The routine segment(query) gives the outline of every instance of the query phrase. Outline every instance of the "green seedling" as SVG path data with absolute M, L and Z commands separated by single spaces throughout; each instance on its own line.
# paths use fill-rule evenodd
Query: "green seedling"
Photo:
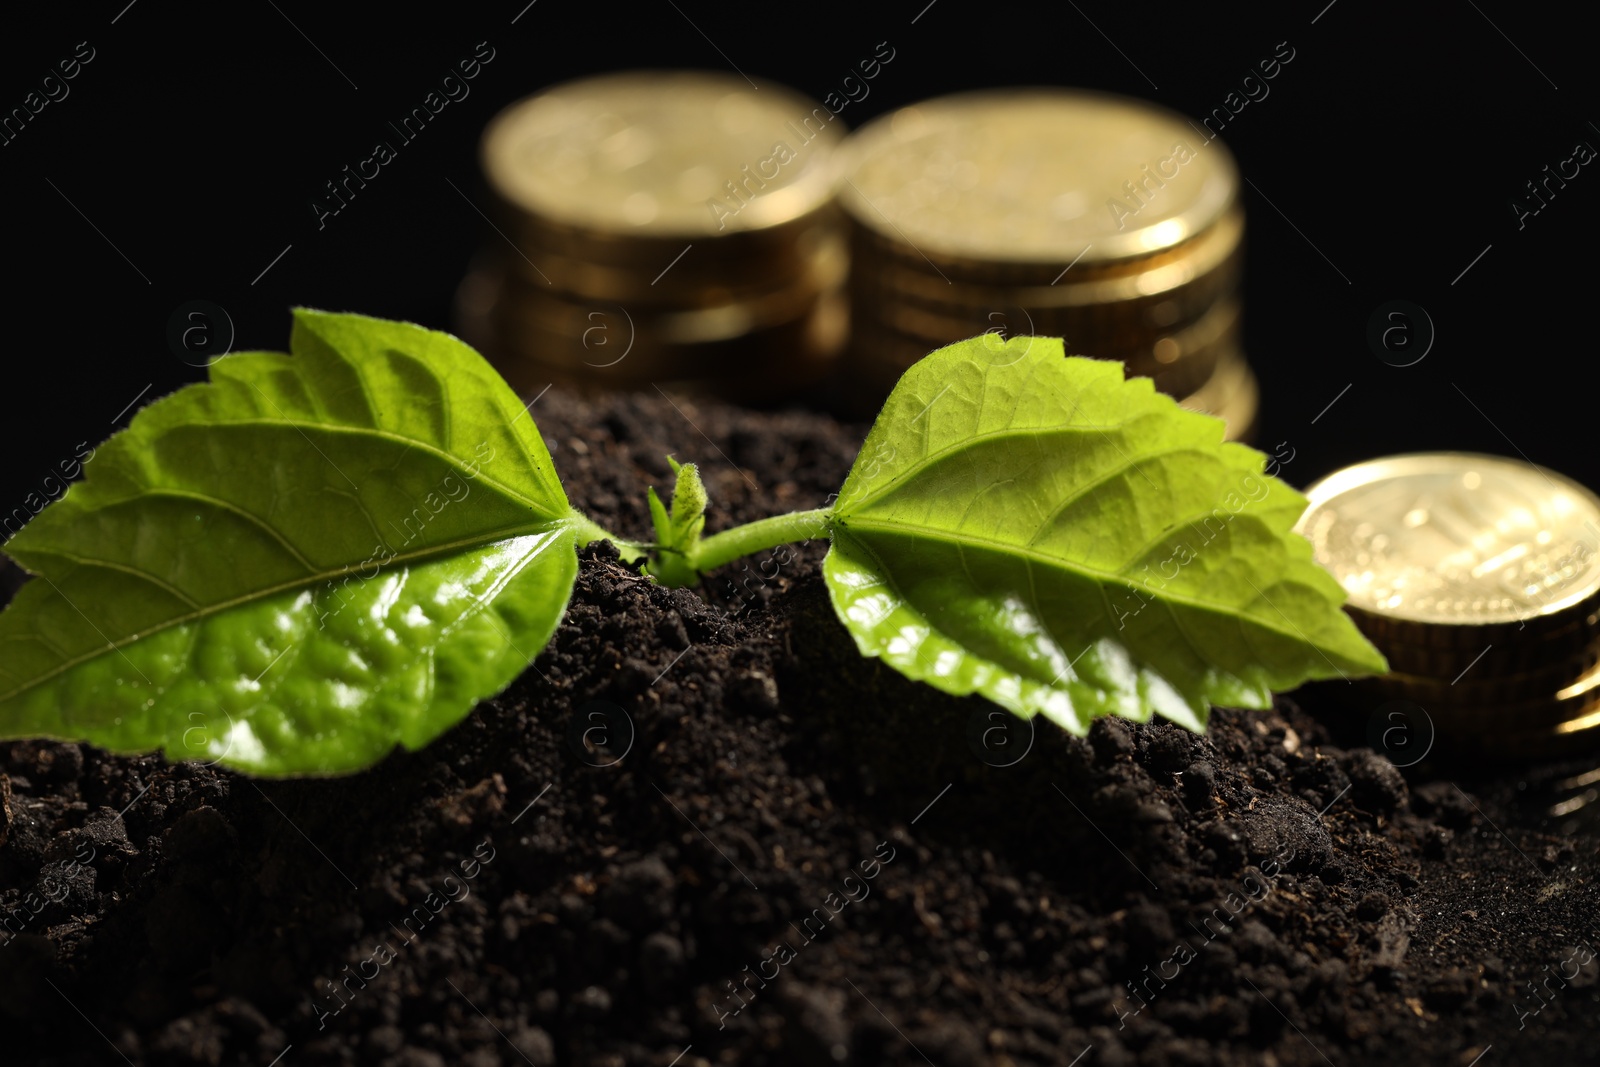
M 1116 363 L 1065 356 L 1059 339 L 980 337 L 937 350 L 910 368 L 891 393 L 833 504 L 705 535 L 706 490 L 693 464 L 677 465 L 670 509 L 649 490 L 654 540 L 628 541 L 572 508 L 529 411 L 483 358 L 456 338 L 409 324 L 303 310 L 295 312 L 290 353 L 244 353 L 213 363 L 209 378 L 149 405 L 97 452 L 93 469 L 3 546 L 32 575 L 0 617 L 0 737 L 84 740 L 115 752 L 163 751 L 169 759 L 205 759 L 261 776 L 343 773 L 370 766 L 393 749 L 423 747 L 520 674 L 553 636 L 575 584 L 579 546 L 606 538 L 660 582 L 681 587 L 734 560 L 798 540 L 829 537 L 823 575 L 836 612 L 862 652 L 951 695 L 980 694 L 1021 717 L 1043 716 L 1076 735 L 1105 714 L 1143 722 L 1156 714 L 1200 731 L 1213 704 L 1267 708 L 1273 693 L 1315 678 L 1383 672 L 1387 665 L 1340 609 L 1345 594 L 1292 529 L 1305 498 L 1265 472 L 1263 454 L 1224 439 L 1220 420 L 1186 411 Z

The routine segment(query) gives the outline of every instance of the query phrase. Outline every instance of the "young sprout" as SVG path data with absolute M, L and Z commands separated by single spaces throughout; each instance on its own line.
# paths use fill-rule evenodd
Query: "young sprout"
M 1340 609 L 1345 594 L 1292 529 L 1305 498 L 1263 471 L 1263 454 L 1224 440 L 1221 421 L 1184 410 L 1115 363 L 1065 356 L 1057 338 L 979 338 L 938 349 L 910 368 L 888 398 L 838 496 L 825 508 L 771 517 L 704 537 L 707 494 L 695 466 L 669 459 L 675 478 L 670 508 L 649 488 L 654 540 L 630 541 L 606 530 L 570 505 L 532 417 L 488 362 L 456 338 L 410 324 L 299 309 L 288 354 L 247 352 L 212 363 L 209 379 L 151 404 L 98 450 L 86 477 L 14 535 L 4 551 L 34 575 L 0 616 L 0 738 L 45 737 L 87 741 L 116 752 L 157 751 L 272 776 L 350 772 L 431 741 L 523 672 L 560 624 L 578 573 L 577 547 L 606 538 L 660 582 L 682 587 L 739 558 L 826 534 L 832 542 L 822 570 L 835 611 L 863 653 L 950 694 L 979 693 L 1020 717 L 1043 716 L 1080 735 L 1097 716 L 1164 717 L 1199 730 L 1212 703 L 1267 708 L 1272 693 L 1314 678 L 1382 672 L 1387 666 Z

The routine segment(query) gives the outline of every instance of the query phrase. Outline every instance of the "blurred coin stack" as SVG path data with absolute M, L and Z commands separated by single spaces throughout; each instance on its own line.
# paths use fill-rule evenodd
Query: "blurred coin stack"
M 1064 337 L 1067 353 L 1123 360 L 1130 375 L 1144 375 L 1188 406 L 1225 418 L 1231 439 L 1248 439 L 1258 405 L 1257 383 L 1241 352 L 1238 290 L 1243 225 L 1235 163 L 1224 146 L 1173 113 L 1127 98 L 1067 90 L 982 91 L 930 100 L 878 118 L 848 138 L 842 151 L 840 202 L 851 222 L 851 371 L 861 407 L 870 410 L 909 365 L 935 347 L 983 333 Z
M 1349 593 L 1348 612 L 1389 661 L 1391 674 L 1358 682 L 1368 707 L 1380 709 L 1398 701 L 1397 721 L 1406 720 L 1408 704 L 1422 710 L 1441 744 L 1451 748 L 1516 758 L 1559 755 L 1600 742 L 1600 497 L 1561 475 L 1522 461 L 1463 453 L 1401 455 L 1362 463 L 1334 473 L 1305 490 L 1311 503 L 1296 527 L 1311 540 L 1315 557 Z
M 733 400 L 758 401 L 780 397 L 822 378 L 843 348 L 847 319 L 844 288 L 848 256 L 842 221 L 833 203 L 840 124 L 823 106 L 771 83 L 755 87 L 740 76 L 679 72 L 635 72 L 568 82 L 507 107 L 489 124 L 482 141 L 482 160 L 499 231 L 458 292 L 458 319 L 463 336 L 490 357 L 515 388 L 528 393 L 554 381 L 610 388 L 644 388 L 669 382 L 706 388 Z

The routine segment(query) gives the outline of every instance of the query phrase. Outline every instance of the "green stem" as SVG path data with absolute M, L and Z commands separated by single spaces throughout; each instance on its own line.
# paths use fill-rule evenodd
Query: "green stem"
M 823 508 L 786 514 L 763 519 L 716 534 L 699 542 L 691 563 L 696 571 L 706 572 L 748 555 L 790 543 L 828 535 L 831 509 Z
M 621 559 L 625 562 L 631 562 L 645 557 L 648 553 L 650 546 L 643 543 L 626 540 L 608 531 L 577 510 L 571 509 L 570 520 L 576 536 L 577 546 L 582 547 L 597 540 L 609 540 L 618 548 Z

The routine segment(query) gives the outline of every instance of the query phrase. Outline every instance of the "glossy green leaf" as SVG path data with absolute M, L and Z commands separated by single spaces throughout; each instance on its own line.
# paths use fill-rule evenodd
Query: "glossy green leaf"
M 368 766 L 395 747 L 421 747 L 512 680 L 545 645 L 561 618 L 577 574 L 574 541 L 593 528 L 570 508 L 537 430 L 513 392 L 480 356 L 455 338 L 408 324 L 299 310 L 291 337 L 292 355 L 249 352 L 213 363 L 209 380 L 155 402 L 97 451 L 85 478 L 9 540 L 4 550 L 35 575 L 0 617 L 0 736 L 81 739 L 121 753 L 162 749 L 170 759 L 201 758 L 264 775 L 343 772 Z
M 1025 718 L 1039 713 L 1080 735 L 1097 716 L 1113 714 L 1144 722 L 1154 713 L 1200 730 L 1212 704 L 1267 708 L 1272 693 L 1314 679 L 1385 671 L 1386 663 L 1340 609 L 1345 593 L 1332 577 L 1312 562 L 1309 543 L 1290 529 L 1306 505 L 1301 493 L 1265 474 L 1263 454 L 1224 439 L 1221 420 L 1181 409 L 1143 377 L 1125 381 L 1120 363 L 1065 357 L 1059 339 L 983 336 L 938 350 L 909 368 L 884 406 L 832 510 L 833 543 L 823 568 L 834 606 L 864 653 L 952 694 L 980 693 Z

